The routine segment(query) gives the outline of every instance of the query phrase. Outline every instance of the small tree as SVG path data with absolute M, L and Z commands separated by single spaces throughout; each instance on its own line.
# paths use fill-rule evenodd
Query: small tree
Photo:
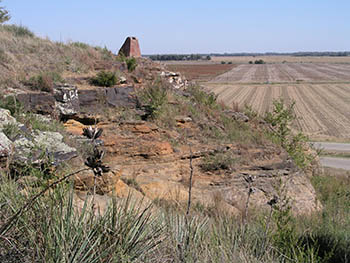
M 0 5 L 0 24 L 1 24 L 9 20 L 10 20 L 11 16 L 10 16 L 8 11 L 4 8 L 6 7 L 1 7 Z M 0 0 L 0 4 L 2 1 L 3 0 Z

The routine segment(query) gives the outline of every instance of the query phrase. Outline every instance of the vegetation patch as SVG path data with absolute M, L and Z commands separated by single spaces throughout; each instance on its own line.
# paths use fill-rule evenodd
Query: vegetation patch
M 210 171 L 211 172 L 219 170 L 231 170 L 237 162 L 238 159 L 233 156 L 230 152 L 227 152 L 223 153 L 218 153 L 211 155 L 206 156 L 202 161 L 200 165 L 201 169 L 206 172 Z
M 125 63 L 126 61 L 128 71 L 131 72 L 135 70 L 137 66 L 137 62 L 135 58 L 133 57 L 129 58 L 126 58 Z
M 100 71 L 97 75 L 97 76 L 91 79 L 90 82 L 92 85 L 104 87 L 111 87 L 117 84 L 118 79 L 116 74 L 113 72 L 104 71 Z
M 53 92 L 54 84 L 63 82 L 63 78 L 61 76 L 58 72 L 44 72 L 32 77 L 27 81 L 25 81 L 25 85 L 29 86 L 34 90 L 38 90 L 46 92 Z
M 21 25 L 10 24 L 12 25 L 1 25 L 0 29 L 4 30 L 5 31 L 9 32 L 13 34 L 17 37 L 25 37 L 34 38 L 35 36 L 35 34 L 30 30 L 26 27 Z

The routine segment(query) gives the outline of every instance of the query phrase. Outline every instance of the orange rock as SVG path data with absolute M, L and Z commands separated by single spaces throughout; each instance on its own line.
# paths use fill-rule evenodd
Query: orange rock
M 121 180 L 119 179 L 113 187 L 113 191 L 108 194 L 111 195 L 115 196 L 119 198 L 125 198 L 129 196 L 129 195 L 133 198 L 137 200 L 141 200 L 146 199 L 148 200 L 148 198 L 144 197 L 141 193 L 133 188 L 130 187 Z
M 186 189 L 181 185 L 173 182 L 158 181 L 140 185 L 140 187 L 147 197 L 153 200 L 156 199 L 163 199 L 171 201 L 174 201 L 182 203 L 187 201 L 188 197 L 188 193 Z
M 101 194 L 101 195 L 106 194 L 114 190 L 114 185 L 118 182 L 120 177 L 122 173 L 121 171 L 117 171 L 115 172 L 111 172 L 105 173 L 100 177 L 96 177 L 96 193 Z M 95 179 L 93 174 L 90 170 L 89 172 L 77 175 L 75 178 L 74 183 L 74 187 L 76 190 L 83 191 L 92 191 L 94 187 Z
M 74 120 L 68 120 L 64 125 L 67 131 L 72 134 L 78 135 L 82 135 L 83 132 L 83 128 L 87 127 L 86 126 L 79 122 Z
M 168 142 L 157 142 L 153 143 L 153 152 L 157 155 L 164 155 L 171 154 L 173 153 L 173 149 L 170 143 Z

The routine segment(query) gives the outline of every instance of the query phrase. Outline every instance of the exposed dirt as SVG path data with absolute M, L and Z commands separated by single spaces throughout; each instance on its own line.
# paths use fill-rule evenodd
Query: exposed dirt
M 237 67 L 237 65 L 229 64 L 216 64 L 212 63 L 202 64 L 189 64 L 185 63 L 187 64 L 171 64 L 167 65 L 167 68 L 171 71 L 179 72 L 186 77 L 186 79 L 190 80 L 203 81 L 207 81 L 215 77 L 216 76 L 228 71 L 235 67 Z
M 268 63 L 281 63 L 285 62 L 298 63 L 350 63 L 350 57 L 335 57 L 325 56 L 321 57 L 311 56 L 302 57 L 294 56 L 234 56 L 236 57 L 230 56 L 212 56 L 211 59 L 212 62 L 220 62 L 222 61 L 236 63 L 244 63 L 248 64 L 250 62 L 248 61 L 253 61 L 261 59 Z
M 342 65 L 325 63 L 324 64 L 302 63 L 282 63 L 280 64 L 268 64 L 258 65 L 242 64 L 235 67 L 229 71 L 216 77 L 211 80 L 212 83 L 273 83 L 296 82 L 350 82 L 350 67 L 346 64 Z

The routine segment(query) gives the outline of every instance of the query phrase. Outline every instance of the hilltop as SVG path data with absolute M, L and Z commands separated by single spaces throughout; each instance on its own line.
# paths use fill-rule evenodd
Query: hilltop
M 224 225 L 225 220 L 235 219 L 232 227 L 254 220 L 270 211 L 276 202 L 280 205 L 276 211 L 283 217 L 283 212 L 305 217 L 322 209 L 310 180 L 318 163 L 309 159 L 309 149 L 294 142 L 299 148 L 284 147 L 288 138 L 277 137 L 273 127 L 250 109 L 231 108 L 218 101 L 215 95 L 206 92 L 194 83 L 189 83 L 178 73 L 168 71 L 165 66 L 145 58 L 131 58 L 115 55 L 105 48 L 94 47 L 81 43 L 55 43 L 47 39 L 38 38 L 25 27 L 4 25 L 0 27 L 0 86 L 1 96 L 0 135 L 7 144 L 1 146 L 2 173 L 12 178 L 10 186 L 1 188 L 1 204 L 10 202 L 4 191 L 20 192 L 23 199 L 11 199 L 18 208 L 24 199 L 65 174 L 85 167 L 84 162 L 91 153 L 95 142 L 105 153 L 103 162 L 111 169 L 96 178 L 92 170 L 85 171 L 72 177 L 72 192 L 66 189 L 63 195 L 59 195 L 62 203 L 70 192 L 73 206 L 83 213 L 86 202 L 94 202 L 92 209 L 95 214 L 104 213 L 117 200 L 121 202 L 130 198 L 147 204 L 153 202 L 152 213 L 166 210 L 170 214 L 175 213 L 174 218 L 181 217 L 188 203 L 190 188 L 194 224 L 205 218 L 219 220 Z M 228 260 L 243 251 L 258 261 L 268 261 L 279 256 L 270 251 L 266 254 L 253 255 L 252 249 L 238 248 L 231 253 L 229 248 L 222 260 Z M 84 130 L 90 126 L 103 130 L 102 136 L 93 142 L 83 136 Z M 176 260 L 182 261 L 191 254 L 183 246 Z M 0 217 L 0 223 L 10 216 L 12 209 L 6 209 Z M 176 234 L 174 228 L 161 233 L 165 235 Z M 188 231 L 188 213 L 182 230 Z M 33 208 L 44 212 L 45 203 Z M 167 244 L 171 249 L 162 253 L 172 255 L 171 250 L 177 247 Z M 201 252 L 199 245 L 196 249 L 198 259 Z M 51 255 L 49 251 L 42 250 L 42 255 Z M 6 234 L 16 236 L 18 230 Z M 35 252 L 29 250 L 28 255 L 35 256 Z M 129 250 L 122 251 L 128 256 Z M 255 234 L 247 234 L 251 239 Z M 28 223 L 28 229 L 34 226 Z

